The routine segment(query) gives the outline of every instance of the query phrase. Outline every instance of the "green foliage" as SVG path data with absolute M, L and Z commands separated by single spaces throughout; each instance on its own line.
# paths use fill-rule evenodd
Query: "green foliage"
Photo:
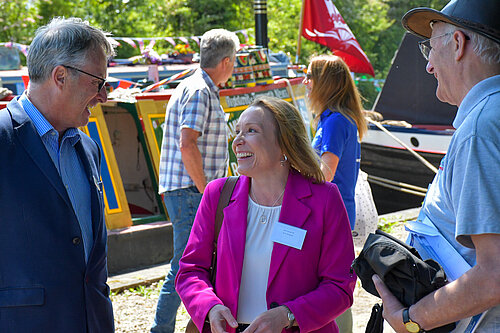
M 381 77 L 385 77 L 389 70 L 393 56 L 398 48 L 404 35 L 405 31 L 401 24 L 401 18 L 410 9 L 418 7 L 427 7 L 434 8 L 439 10 L 447 4 L 449 0 L 378 0 L 380 1 L 384 1 L 388 6 L 387 14 L 389 19 L 391 19 L 393 23 L 382 33 L 378 37 L 378 45 L 381 49 L 381 54 L 382 58 L 378 59 L 377 62 L 382 65 L 378 67 Z
M 140 285 L 134 288 L 130 288 L 129 291 L 130 293 L 138 295 L 144 297 L 151 297 L 151 296 L 153 292 L 153 288 L 150 286 L 142 285 Z
M 164 282 L 164 281 L 149 283 L 146 281 L 144 281 L 143 284 L 137 285 L 136 286 L 124 289 L 120 289 L 116 291 L 111 291 L 110 293 L 111 301 L 120 294 L 126 295 L 126 297 L 134 295 L 135 296 L 139 296 L 149 298 L 158 297 L 160 291 Z
M 54 16 L 78 16 L 118 37 L 200 36 L 209 29 L 222 27 L 229 30 L 248 29 L 250 35 L 254 34 L 253 0 L 152 0 L 146 1 L 138 0 L 0 0 L 0 42 L 12 41 L 28 45 L 35 34 L 36 28 L 46 23 Z M 428 7 L 441 9 L 449 0 L 333 0 L 336 6 L 351 29 L 373 65 L 377 78 L 385 78 L 390 67 L 392 59 L 404 34 L 400 19 L 407 10 L 417 7 Z M 275 52 L 282 51 L 288 54 L 294 63 L 297 47 L 302 0 L 267 0 L 269 48 Z M 306 65 L 311 55 L 316 54 L 331 53 L 327 48 L 302 38 L 299 62 Z M 373 102 L 377 93 L 373 86 L 366 82 L 359 85 L 359 89 L 366 98 L 365 107 L 369 108 Z M 139 54 L 138 50 L 123 42 L 118 49 L 118 57 L 124 58 Z M 160 54 L 168 50 L 172 50 L 172 46 L 165 41 L 159 41 L 154 47 Z M 255 39 L 251 37 L 249 43 L 255 43 Z M 196 51 L 195 45 L 190 46 Z
M 402 222 L 398 221 L 389 221 L 385 218 L 379 218 L 378 227 L 376 228 L 387 233 L 391 233 L 392 232 L 394 227 Z
M 302 0 L 268 0 L 268 28 L 269 48 L 274 52 L 283 51 L 291 58 L 292 62 L 295 62 L 299 32 L 300 17 Z M 319 44 L 307 41 L 303 38 L 300 52 L 299 63 L 307 64 L 310 57 L 314 54 L 319 54 L 327 52 L 327 48 Z
M 371 109 L 380 91 L 381 90 L 377 89 L 373 82 L 369 81 L 358 81 L 357 84 L 358 89 L 360 92 L 362 97 L 362 101 L 364 109 L 369 110 Z
M 401 24 L 401 18 L 408 10 L 418 7 L 427 7 L 439 9 L 445 6 L 448 0 L 333 0 L 336 6 L 370 60 L 375 70 L 375 77 L 381 79 L 386 77 L 392 63 L 392 60 L 404 35 L 405 31 Z M 371 109 L 378 93 L 378 92 L 372 84 L 360 82 L 358 87 L 365 100 L 363 104 L 366 109 Z
M 33 5 L 33 9 L 37 14 L 37 25 L 39 26 L 47 24 L 51 18 L 58 16 L 63 17 L 81 17 L 84 12 L 80 5 L 80 0 L 71 2 L 66 0 L 39 0 L 37 1 L 30 1 Z
M 0 42 L 6 42 L 10 41 L 25 44 L 29 44 L 34 35 L 34 32 L 36 24 L 36 17 L 31 10 L 31 5 L 29 0 L 0 0 Z
M 141 0 L 116 0 L 112 1 L 98 0 L 81 0 L 81 5 L 84 9 L 82 16 L 92 24 L 99 27 L 117 37 L 154 37 L 167 36 L 163 27 L 166 14 L 166 9 L 164 1 L 156 0 L 143 1 Z M 117 48 L 117 58 L 127 58 L 135 55 L 139 55 L 139 51 L 125 43 L 121 43 L 121 46 Z M 166 46 L 166 42 L 162 42 L 155 46 L 156 51 Z
M 213 0 L 209 1 L 203 0 L 171 0 L 166 2 L 167 14 L 165 17 L 165 30 L 175 36 L 190 35 L 201 35 L 206 31 L 215 28 L 223 28 L 234 31 L 253 25 L 253 19 L 252 0 L 241 0 L 237 1 L 231 0 Z

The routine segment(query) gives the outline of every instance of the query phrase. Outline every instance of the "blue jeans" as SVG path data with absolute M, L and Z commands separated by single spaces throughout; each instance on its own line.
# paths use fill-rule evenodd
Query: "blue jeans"
M 174 283 L 176 275 L 179 269 L 179 261 L 183 253 L 186 246 L 197 210 L 201 200 L 202 195 L 195 186 L 191 187 L 175 190 L 164 193 L 164 202 L 173 227 L 173 257 L 170 262 L 171 266 L 160 293 L 158 301 L 154 323 L 150 332 L 159 333 L 173 333 L 175 328 L 176 314 L 180 304 L 180 299 L 175 289 Z

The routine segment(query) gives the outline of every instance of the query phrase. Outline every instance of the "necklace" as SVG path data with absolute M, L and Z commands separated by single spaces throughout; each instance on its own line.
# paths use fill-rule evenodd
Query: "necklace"
M 268 217 L 266 214 L 266 211 L 264 210 L 261 215 L 259 219 L 259 222 L 266 225 Z M 285 189 L 283 189 L 283 190 L 270 207 L 274 207 L 282 197 L 284 193 Z M 254 192 L 252 188 L 251 191 L 251 192 L 255 200 L 254 200 L 256 203 L 260 205 L 257 200 Z M 262 204 L 261 206 L 263 206 Z

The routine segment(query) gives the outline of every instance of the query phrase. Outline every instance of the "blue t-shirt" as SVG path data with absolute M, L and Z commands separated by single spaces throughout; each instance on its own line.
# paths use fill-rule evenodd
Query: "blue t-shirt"
M 312 143 L 313 147 L 320 156 L 327 151 L 337 156 L 339 160 L 335 175 L 333 181 L 338 187 L 349 217 L 351 229 L 354 229 L 356 215 L 354 195 L 355 197 L 355 187 L 359 171 L 361 151 L 356 123 L 351 119 L 338 112 L 332 112 L 329 108 L 321 114 L 315 136 Z

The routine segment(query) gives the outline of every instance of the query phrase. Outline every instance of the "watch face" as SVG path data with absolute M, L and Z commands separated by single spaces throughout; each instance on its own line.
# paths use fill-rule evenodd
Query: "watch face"
M 420 332 L 420 328 L 418 324 L 410 321 L 404 324 L 408 332 L 415 333 L 416 333 Z

